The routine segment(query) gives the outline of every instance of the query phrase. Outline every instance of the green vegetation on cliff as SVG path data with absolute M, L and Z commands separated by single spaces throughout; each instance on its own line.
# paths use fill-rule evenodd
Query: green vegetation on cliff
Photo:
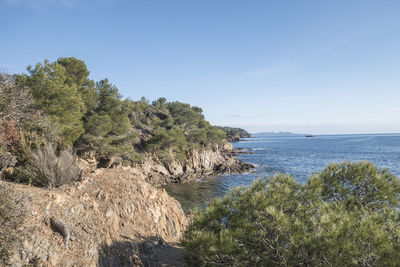
M 331 164 L 326 169 L 310 178 L 306 184 L 300 184 L 290 175 L 277 175 L 273 178 L 256 181 L 251 188 L 238 188 L 232 191 L 224 198 L 215 200 L 204 210 L 198 212 L 184 236 L 183 244 L 187 253 L 187 262 L 191 266 L 400 266 L 398 254 L 400 247 L 400 190 L 399 179 L 385 170 L 379 170 L 372 163 L 364 162 L 352 163 L 347 162 L 340 164 Z
M 252 135 L 245 130 L 241 128 L 228 127 L 224 126 L 225 127 L 217 127 L 220 129 L 224 131 L 227 137 L 227 140 L 230 142 L 236 142 L 240 140 L 240 138 L 248 138 Z
M 106 164 L 118 164 L 131 165 L 141 160 L 140 154 L 144 152 L 154 153 L 166 161 L 173 159 L 185 160 L 189 149 L 203 149 L 223 142 L 226 137 L 225 133 L 205 120 L 201 108 L 178 102 L 169 102 L 162 97 L 152 103 L 143 97 L 139 102 L 122 98 L 117 87 L 106 79 L 96 82 L 89 78 L 89 72 L 83 61 L 72 57 L 60 58 L 54 62 L 45 61 L 28 68 L 28 74 L 16 75 L 0 74 L 0 149 L 2 153 L 0 159 L 0 175 L 14 181 L 43 186 L 56 186 L 62 184 L 62 174 L 66 169 L 75 171 L 76 159 L 74 153 L 79 155 L 90 154 Z M 54 162 L 58 162 L 57 168 L 53 166 Z M 73 176 L 78 175 L 73 171 Z

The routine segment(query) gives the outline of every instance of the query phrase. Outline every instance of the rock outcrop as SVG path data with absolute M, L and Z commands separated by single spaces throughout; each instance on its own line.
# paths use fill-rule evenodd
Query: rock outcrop
M 143 259 L 151 258 L 150 252 L 153 247 L 178 240 L 186 226 L 187 222 L 185 215 L 178 202 L 167 194 L 163 189 L 155 188 L 139 177 L 133 176 L 130 171 L 121 169 L 98 169 L 87 177 L 71 186 L 64 186 L 57 189 L 46 189 L 0 181 L 0 186 L 13 193 L 10 196 L 18 208 L 24 211 L 24 221 L 18 229 L 18 237 L 13 244 L 7 244 L 12 252 L 10 261 L 12 266 L 23 266 L 27 264 L 33 264 L 45 266 L 139 266 L 143 265 Z M 60 229 L 54 229 L 54 221 L 54 217 L 58 224 L 63 224 L 68 231 L 68 249 L 66 245 L 66 238 Z M 153 240 L 158 240 L 156 245 Z
M 242 139 L 241 138 L 239 135 L 236 135 L 232 136 L 228 136 L 227 139 L 228 142 L 238 142 Z
M 10 198 L 24 219 L 15 233 L 16 239 L 7 248 L 10 252 L 10 266 L 25 266 L 30 264 L 35 266 L 179 266 L 183 261 L 181 250 L 176 244 L 187 226 L 187 219 L 179 203 L 161 188 L 154 185 L 160 185 L 173 182 L 184 182 L 197 177 L 220 173 L 236 173 L 250 170 L 254 166 L 240 161 L 234 157 L 235 153 L 230 143 L 225 143 L 207 150 L 189 150 L 186 162 L 175 160 L 165 163 L 153 155 L 146 154 L 142 162 L 132 167 L 98 168 L 98 162 L 94 157 L 80 160 L 80 167 L 84 170 L 81 181 L 54 189 L 47 189 L 0 181 L 2 192 L 10 192 Z
M 255 167 L 252 165 L 241 161 L 234 157 L 231 144 L 227 143 L 223 146 L 216 146 L 208 150 L 192 150 L 188 152 L 187 161 L 183 162 L 176 160 L 166 163 L 161 162 L 160 159 L 149 157 L 142 163 L 132 168 L 132 172 L 142 177 L 151 184 L 161 184 L 186 182 L 192 179 L 213 174 L 239 173 L 248 171 Z
M 164 162 L 155 155 L 147 154 L 143 154 L 143 160 L 132 167 L 127 168 L 133 175 L 140 177 L 153 185 L 164 185 L 170 183 L 179 183 L 188 181 L 192 179 L 214 174 L 241 173 L 249 171 L 255 167 L 251 164 L 243 162 L 234 157 L 236 153 L 231 144 L 225 141 L 223 144 L 215 146 L 209 149 L 199 150 L 192 149 L 187 154 L 187 160 L 183 162 L 173 158 L 170 162 Z M 97 162 L 93 157 L 91 158 L 86 158 L 81 160 L 81 164 L 85 166 L 84 168 L 95 170 Z

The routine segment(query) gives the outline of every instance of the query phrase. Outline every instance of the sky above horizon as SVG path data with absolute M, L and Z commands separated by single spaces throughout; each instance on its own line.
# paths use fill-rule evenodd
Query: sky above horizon
M 202 107 L 206 117 L 212 124 L 245 128 L 251 132 L 286 131 L 319 134 L 352 133 L 400 133 L 400 1 L 373 1 L 365 0 L 343 1 L 266 1 L 210 0 L 194 1 L 160 0 L 156 1 L 66 0 L 0 0 L 0 68 L 10 73 L 26 73 L 26 66 L 42 62 L 46 58 L 53 61 L 60 57 L 73 56 L 85 61 L 93 79 L 97 81 L 106 77 L 117 86 L 123 96 L 136 100 L 144 96 L 152 101 L 163 96 L 170 101 L 176 100 Z

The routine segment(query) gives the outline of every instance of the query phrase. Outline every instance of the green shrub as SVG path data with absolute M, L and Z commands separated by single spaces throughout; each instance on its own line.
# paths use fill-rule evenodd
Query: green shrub
M 85 134 L 89 134 L 94 136 L 97 137 L 103 137 L 105 136 L 112 130 L 111 119 L 109 115 L 103 115 L 93 114 L 92 116 L 88 117 L 86 122 L 85 125 L 86 131 L 85 129 Z
M 207 130 L 202 128 L 200 128 L 190 132 L 188 136 L 188 140 L 192 146 L 198 144 L 201 148 L 201 146 L 205 146 L 207 143 Z
M 207 144 L 212 144 L 210 145 L 216 144 L 220 144 L 225 138 L 226 140 L 226 134 L 221 130 L 214 126 L 209 126 L 211 127 L 207 128 Z
M 196 212 L 195 218 L 185 234 L 182 243 L 187 253 L 186 259 L 189 266 L 215 266 L 219 265 L 234 266 L 400 266 L 398 254 L 400 247 L 400 190 L 399 179 L 385 170 L 378 170 L 372 163 L 364 162 L 352 163 L 346 162 L 342 164 L 332 164 L 319 174 L 315 174 L 306 184 L 300 185 L 293 177 L 286 175 L 277 175 L 273 178 L 256 181 L 251 188 L 238 188 L 230 192 L 225 198 L 214 200 L 205 210 Z
M 147 146 L 149 150 L 160 150 L 171 148 L 175 148 L 181 151 L 185 151 L 187 148 L 186 138 L 182 131 L 181 130 L 177 128 L 172 128 L 174 129 L 167 130 L 163 128 L 159 128 L 154 136 L 147 142 Z

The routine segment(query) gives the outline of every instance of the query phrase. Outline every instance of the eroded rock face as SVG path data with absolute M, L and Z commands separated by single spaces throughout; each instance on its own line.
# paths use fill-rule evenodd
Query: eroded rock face
M 157 189 L 146 182 L 139 176 L 132 175 L 131 171 L 120 169 L 98 169 L 93 173 L 71 186 L 65 186 L 58 189 L 45 189 L 32 187 L 0 181 L 0 186 L 8 187 L 19 207 L 25 211 L 25 220 L 19 229 L 20 233 L 19 240 L 12 245 L 14 253 L 11 258 L 11 266 L 21 266 L 30 263 L 47 266 L 140 266 L 142 263 L 140 258 L 141 248 L 151 238 L 161 238 L 167 242 L 176 242 L 183 232 L 187 224 L 186 218 L 178 202 L 167 194 L 163 189 Z M 49 220 L 53 217 L 66 225 L 69 232 L 69 244 L 67 250 L 64 237 L 52 227 Z
M 204 150 L 197 150 L 193 149 L 189 151 L 186 156 L 188 158 L 184 162 L 174 159 L 168 162 L 164 162 L 155 155 L 144 153 L 142 154 L 143 160 L 135 165 L 124 169 L 128 170 L 133 174 L 140 177 L 153 185 L 164 185 L 170 183 L 176 183 L 185 182 L 195 178 L 215 174 L 241 173 L 250 171 L 255 166 L 241 161 L 234 157 L 237 153 L 229 142 L 226 141 L 221 144 Z M 81 155 L 80 167 L 84 172 L 88 173 L 95 170 L 99 164 L 99 160 L 96 160 L 94 156 L 88 153 Z M 110 162 L 102 163 L 109 168 L 121 167 Z
M 132 173 L 142 177 L 149 183 L 155 185 L 188 181 L 194 178 L 215 174 L 237 173 L 246 172 L 255 167 L 251 164 L 246 163 L 239 160 L 233 156 L 234 152 L 230 143 L 226 142 L 222 145 L 216 146 L 211 149 L 205 150 L 192 150 L 188 152 L 187 159 L 184 163 L 177 160 L 173 160 L 168 163 L 161 162 L 158 158 L 147 155 L 142 163 L 130 168 Z

